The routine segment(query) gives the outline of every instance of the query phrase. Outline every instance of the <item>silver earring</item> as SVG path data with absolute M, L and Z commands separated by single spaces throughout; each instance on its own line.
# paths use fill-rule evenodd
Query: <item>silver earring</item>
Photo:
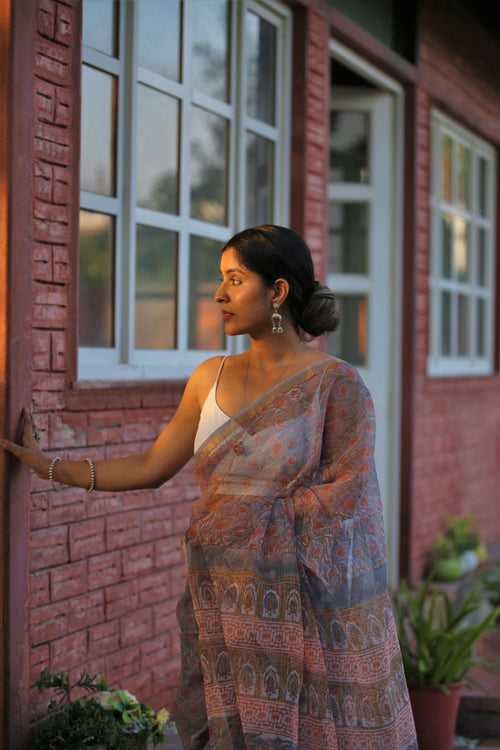
M 273 305 L 274 311 L 271 316 L 272 324 L 272 333 L 276 333 L 280 334 L 284 332 L 284 330 L 281 324 L 282 320 L 282 315 L 278 312 L 279 304 L 275 302 Z

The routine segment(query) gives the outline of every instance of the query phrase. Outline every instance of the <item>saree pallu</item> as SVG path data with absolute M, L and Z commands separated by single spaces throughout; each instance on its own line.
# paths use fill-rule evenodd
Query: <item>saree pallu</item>
M 213 432 L 194 454 L 194 470 L 202 495 L 193 505 L 191 522 L 184 539 L 188 574 L 186 588 L 176 608 L 181 632 L 181 676 L 173 717 L 186 750 L 417 750 L 416 736 L 387 581 L 386 549 L 382 505 L 374 461 L 375 419 L 372 398 L 358 371 L 342 359 L 327 357 L 284 379 Z

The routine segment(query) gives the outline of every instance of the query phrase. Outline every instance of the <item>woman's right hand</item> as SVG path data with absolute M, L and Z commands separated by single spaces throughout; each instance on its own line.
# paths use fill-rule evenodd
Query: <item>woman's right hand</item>
M 29 466 L 41 479 L 48 479 L 48 471 L 52 458 L 39 449 L 33 433 L 33 426 L 31 414 L 28 410 L 23 410 L 22 415 L 23 423 L 23 430 L 22 445 L 19 445 L 4 438 L 0 438 L 0 446 L 9 452 L 22 462 Z

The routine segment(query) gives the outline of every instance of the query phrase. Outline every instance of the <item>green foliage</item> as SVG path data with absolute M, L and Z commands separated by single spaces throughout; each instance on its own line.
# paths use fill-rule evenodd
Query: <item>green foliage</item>
M 497 561 L 495 565 L 488 568 L 481 572 L 479 578 L 480 582 L 483 586 L 488 598 L 493 606 L 500 606 L 500 561 Z
M 445 591 L 430 589 L 432 579 L 428 578 L 416 589 L 410 589 L 404 580 L 394 596 L 394 606 L 400 644 L 407 681 L 409 685 L 439 687 L 446 693 L 448 685 L 463 681 L 467 683 L 466 675 L 473 666 L 479 665 L 496 670 L 500 665 L 487 663 L 473 655 L 473 646 L 482 633 L 493 626 L 500 612 L 500 607 L 492 609 L 479 623 L 468 625 L 467 618 L 478 609 L 481 603 L 480 594 L 480 587 L 474 587 L 458 605 L 454 605 Z
M 473 526 L 473 513 L 463 517 L 450 515 L 448 518 L 448 526 L 444 534 L 439 534 L 435 544 L 432 548 L 432 555 L 433 559 L 447 559 L 451 557 L 457 556 L 469 550 L 476 550 L 480 543 L 480 539 L 478 531 Z
M 64 672 L 51 673 L 45 668 L 35 683 L 39 690 L 52 690 L 56 696 L 50 699 L 46 715 L 39 720 L 34 728 L 31 746 L 33 750 L 79 750 L 102 743 L 108 750 L 142 750 L 150 739 L 155 746 L 165 739 L 163 730 L 169 723 L 169 715 L 165 708 L 156 713 L 151 707 L 141 703 L 126 690 L 111 690 L 105 680 L 100 677 L 83 672 L 74 686 L 69 684 L 69 675 Z M 79 687 L 88 694 L 73 701 L 70 699 L 71 691 Z

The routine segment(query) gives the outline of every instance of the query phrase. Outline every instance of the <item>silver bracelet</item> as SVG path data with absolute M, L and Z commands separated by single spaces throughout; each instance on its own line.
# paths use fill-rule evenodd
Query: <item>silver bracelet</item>
M 87 458 L 85 460 L 89 463 L 91 479 L 89 489 L 87 490 L 87 494 L 89 494 L 95 490 L 96 476 L 95 465 L 94 463 L 91 459 Z
M 52 460 L 49 467 L 48 474 L 48 480 L 53 483 L 54 481 L 54 471 L 56 464 L 62 460 L 62 456 L 57 456 L 52 459 Z

